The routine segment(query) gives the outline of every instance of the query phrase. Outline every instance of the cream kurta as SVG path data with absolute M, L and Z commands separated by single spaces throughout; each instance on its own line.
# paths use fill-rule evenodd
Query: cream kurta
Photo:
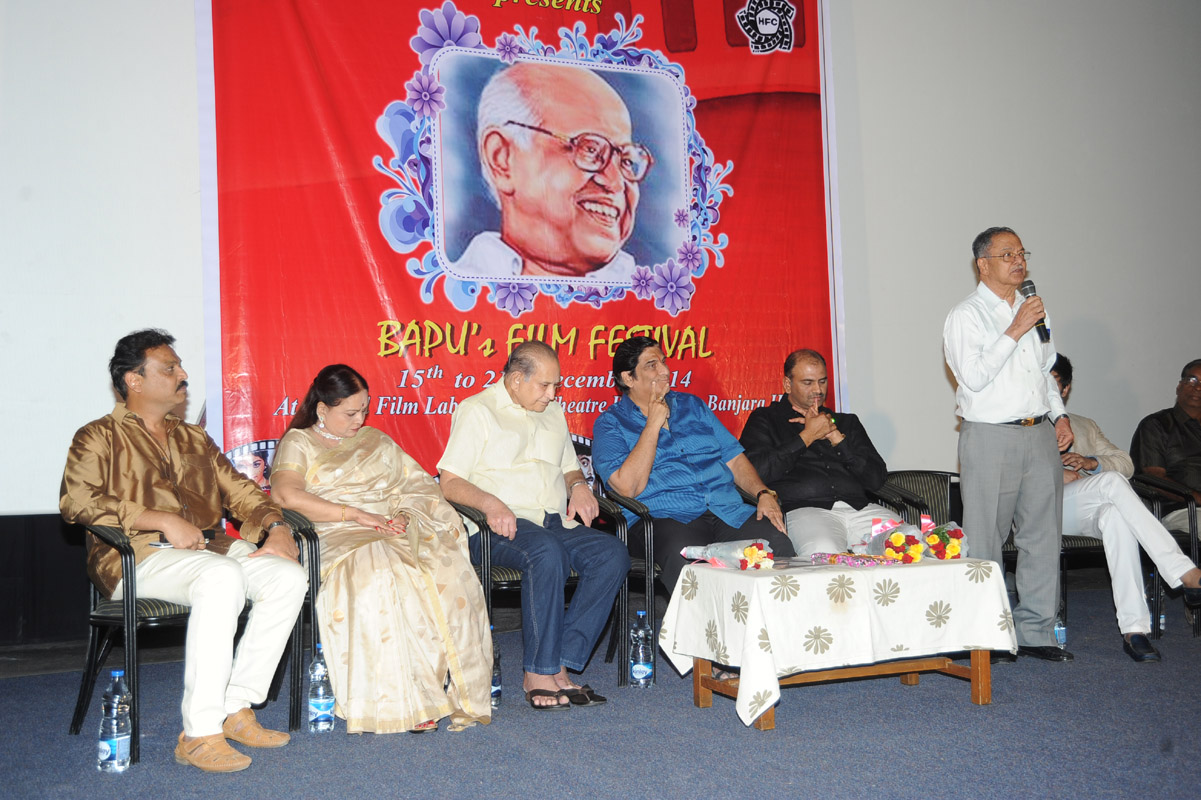
M 451 716 L 452 729 L 490 720 L 491 640 L 481 587 L 469 559 L 465 535 L 457 513 L 445 500 L 433 479 L 387 435 L 367 426 L 331 450 L 324 448 L 309 431 L 292 430 L 281 439 L 272 469 L 300 472 L 308 492 L 325 500 L 393 518 L 403 515 L 409 520 L 406 535 L 383 534 L 351 522 L 318 523 L 322 582 L 317 601 L 320 634 L 337 703 L 336 713 L 346 720 L 348 732 L 384 733 L 409 730 L 423 721 Z

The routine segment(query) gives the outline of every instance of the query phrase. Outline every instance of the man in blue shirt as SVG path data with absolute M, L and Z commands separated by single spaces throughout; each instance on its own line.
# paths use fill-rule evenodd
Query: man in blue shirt
M 634 498 L 647 505 L 654 520 L 654 560 L 660 566 L 662 583 L 672 590 L 686 561 L 680 554 L 682 547 L 748 539 L 765 539 L 779 556 L 794 556 L 795 550 L 784 532 L 783 518 L 775 492 L 767 488 L 735 439 L 697 396 L 670 391 L 670 374 L 662 351 L 654 340 L 647 337 L 631 337 L 618 346 L 614 357 L 613 376 L 624 397 L 599 417 L 594 426 L 593 465 L 597 473 L 616 492 Z M 757 509 L 743 502 L 738 487 L 757 498 Z

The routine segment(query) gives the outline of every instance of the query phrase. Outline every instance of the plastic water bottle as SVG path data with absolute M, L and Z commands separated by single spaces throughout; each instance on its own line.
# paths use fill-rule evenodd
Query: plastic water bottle
M 318 643 L 309 670 L 310 683 L 308 701 L 309 732 L 314 733 L 331 732 L 335 726 L 334 709 L 335 700 L 323 655 L 322 645 Z
M 494 656 L 491 679 L 491 706 L 494 710 L 501 705 L 502 697 L 502 676 L 500 658 L 499 653 L 495 653 Z
M 653 635 L 644 611 L 640 610 L 631 626 L 630 633 L 629 676 L 631 685 L 642 688 L 646 688 L 652 686 L 654 667 Z
M 1067 638 L 1066 626 L 1061 616 L 1057 615 L 1054 627 L 1054 635 L 1058 648 L 1066 650 Z
M 123 670 L 111 670 L 111 685 L 102 697 L 102 714 L 98 738 L 97 770 L 107 773 L 122 773 L 128 769 L 130 761 L 131 725 L 129 712 L 130 696 L 125 683 Z
M 1161 635 L 1165 628 L 1166 618 L 1166 614 L 1162 610 L 1159 616 L 1159 628 Z

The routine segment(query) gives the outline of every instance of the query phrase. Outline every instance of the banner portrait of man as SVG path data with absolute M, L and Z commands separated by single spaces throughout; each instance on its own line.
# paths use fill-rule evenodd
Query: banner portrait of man
M 524 58 L 506 66 L 498 57 L 471 51 L 450 51 L 440 55 L 431 66 L 446 92 L 434 145 L 436 252 L 449 274 L 464 280 L 564 281 L 574 284 L 629 285 L 636 266 L 660 263 L 672 256 L 688 234 L 676 222 L 677 212 L 687 208 L 688 179 L 682 88 L 665 73 L 634 69 L 585 67 L 558 60 Z

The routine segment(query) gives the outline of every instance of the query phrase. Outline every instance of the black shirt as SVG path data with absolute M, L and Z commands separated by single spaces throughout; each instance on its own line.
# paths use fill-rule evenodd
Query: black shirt
M 766 484 L 779 493 L 781 507 L 785 512 L 800 507 L 830 508 L 839 499 L 858 510 L 870 502 L 866 491 L 880 489 L 887 477 L 887 467 L 856 416 L 846 412 L 836 413 L 823 406 L 820 410 L 835 417 L 837 428 L 846 438 L 837 446 L 822 438 L 807 448 L 800 434 L 804 427 L 802 423 L 788 421 L 800 415 L 785 396 L 767 406 L 753 410 L 739 439 L 748 458 Z
M 1160 467 L 1165 469 L 1168 477 L 1197 491 L 1201 491 L 1201 422 L 1191 417 L 1177 406 L 1150 414 L 1140 422 L 1132 439 L 1130 453 L 1137 471 L 1144 471 L 1149 467 Z

